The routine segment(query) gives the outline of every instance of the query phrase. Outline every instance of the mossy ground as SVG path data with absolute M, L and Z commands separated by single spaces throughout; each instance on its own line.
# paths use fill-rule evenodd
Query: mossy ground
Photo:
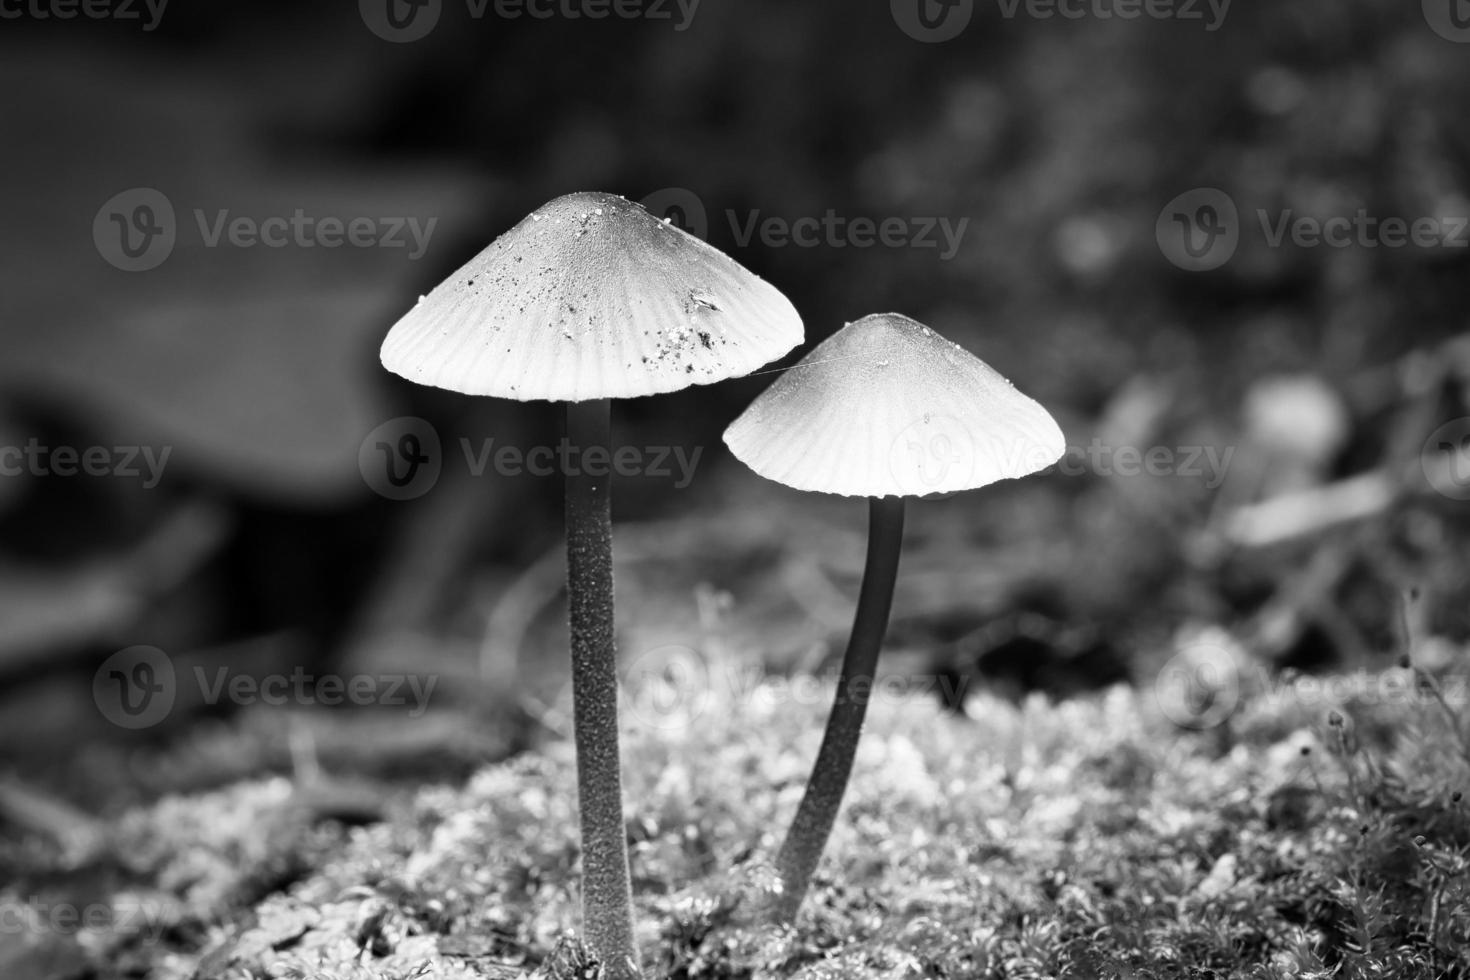
M 1453 676 L 1430 688 L 1409 669 L 1341 679 L 1346 699 L 1283 684 L 1252 692 L 1223 724 L 1202 732 L 1182 730 L 1163 717 L 1153 691 L 1118 687 L 1100 696 L 1055 704 L 1037 697 L 1019 705 L 975 694 L 967 718 L 942 714 L 928 695 L 876 697 L 843 816 L 799 922 L 772 924 L 763 917 L 774 880 L 766 864 L 798 800 L 826 708 L 823 699 L 781 683 L 631 703 L 625 715 L 625 787 L 641 939 L 651 977 L 759 977 L 1433 977 L 1470 975 L 1470 811 L 1457 795 L 1468 773 Z M 34 920 L 9 936 L 11 965 L 47 961 L 90 965 L 49 975 L 330 978 L 592 977 L 576 939 L 578 862 L 573 759 L 568 741 L 550 737 L 543 746 L 477 772 L 466 784 L 423 789 L 392 804 L 387 820 L 350 829 L 304 816 L 289 780 L 260 780 L 131 812 L 109 829 L 120 882 L 107 901 L 117 918 L 101 929 L 64 931 Z M 32 897 L 7 888 L 0 897 L 24 905 Z

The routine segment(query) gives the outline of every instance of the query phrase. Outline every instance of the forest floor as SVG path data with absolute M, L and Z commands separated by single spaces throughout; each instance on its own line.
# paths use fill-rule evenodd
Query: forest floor
M 650 977 L 782 977 L 1437 977 L 1470 975 L 1470 809 L 1458 789 L 1470 765 L 1464 677 L 1402 666 L 1374 673 L 1268 679 L 1245 670 L 1203 687 L 1166 667 L 1156 683 L 1055 703 L 1037 694 L 1018 703 L 972 691 L 964 715 L 942 712 L 913 677 L 879 685 L 843 813 L 808 901 L 795 924 L 768 921 L 775 879 L 768 864 L 797 801 L 819 738 L 831 688 L 707 667 L 628 692 L 624 715 L 625 791 L 640 939 Z M 580 944 L 574 760 L 569 740 L 550 733 L 539 747 L 478 771 L 467 781 L 399 793 L 379 820 L 356 821 L 332 787 L 284 778 L 248 780 L 214 792 L 170 797 L 120 816 L 69 860 L 95 869 L 85 905 L 75 876 L 45 875 L 34 853 L 29 874 L 0 891 L 10 915 L 0 959 L 3 977 L 324 978 L 593 977 Z M 236 738 L 250 740 L 258 726 L 235 722 Z M 1224 639 L 1208 656 L 1234 658 Z

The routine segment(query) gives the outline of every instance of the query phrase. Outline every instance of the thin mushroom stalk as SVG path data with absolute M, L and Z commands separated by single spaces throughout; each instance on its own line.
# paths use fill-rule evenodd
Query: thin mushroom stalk
M 711 246 L 616 194 L 580 192 L 556 198 L 530 214 L 420 299 L 391 329 L 379 353 L 385 367 L 410 381 L 475 396 L 565 404 L 569 443 L 611 455 L 609 399 L 645 397 L 745 375 L 789 351 L 803 340 L 801 317 L 778 290 Z M 587 474 L 585 465 L 566 475 L 569 604 L 587 945 L 611 980 L 638 978 L 618 748 L 609 477 Z
M 883 640 L 886 634 L 901 553 L 904 519 L 904 500 L 901 496 L 870 499 L 868 549 L 858 605 L 844 658 L 836 697 L 807 789 L 776 862 L 783 888 L 775 910 L 781 919 L 793 919 L 801 905 L 841 807 L 861 733 Z
M 890 313 L 870 316 L 846 325 L 782 375 L 729 426 L 724 438 L 732 453 L 759 475 L 797 489 L 870 500 L 870 538 L 861 595 L 834 705 L 808 788 L 777 860 L 784 890 L 772 909 L 789 920 L 797 914 L 839 812 L 857 747 L 890 610 L 899 559 L 906 498 L 953 493 L 1035 473 L 1055 462 L 1065 452 L 1065 436 L 1047 411 L 978 358 L 908 316 Z
M 575 736 L 583 865 L 583 918 L 589 947 L 601 963 L 608 980 L 635 980 L 641 976 L 633 924 L 631 888 L 620 774 L 611 525 L 611 475 L 590 476 L 584 467 L 572 467 L 565 477 L 565 516 L 567 536 L 569 620 L 571 641 Z M 566 413 L 568 442 L 584 457 L 591 447 L 611 452 L 610 401 L 602 399 L 568 403 Z

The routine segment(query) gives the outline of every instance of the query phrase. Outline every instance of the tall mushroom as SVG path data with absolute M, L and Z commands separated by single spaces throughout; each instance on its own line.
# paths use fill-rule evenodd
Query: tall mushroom
M 412 381 L 473 395 L 565 402 L 568 448 L 582 459 L 564 473 L 574 711 L 583 861 L 583 917 L 588 946 L 613 980 L 640 976 L 634 933 L 619 762 L 609 466 L 592 463 L 594 449 L 605 463 L 611 455 L 610 399 L 651 395 L 742 376 L 788 352 L 803 339 L 800 317 L 785 296 L 721 252 L 617 195 L 578 193 L 555 199 L 520 222 L 429 294 L 393 327 L 381 349 L 384 367 Z
M 783 887 L 775 912 L 782 918 L 795 918 L 839 811 L 854 758 L 888 620 L 898 568 L 907 498 L 971 489 L 1037 472 L 1058 460 L 1065 450 L 1064 436 L 1048 412 L 980 360 L 913 319 L 885 313 L 853 322 L 816 348 L 763 393 L 726 431 L 725 440 L 733 454 L 758 474 L 792 488 L 869 498 L 869 542 L 860 596 L 832 710 L 806 792 L 776 861 Z

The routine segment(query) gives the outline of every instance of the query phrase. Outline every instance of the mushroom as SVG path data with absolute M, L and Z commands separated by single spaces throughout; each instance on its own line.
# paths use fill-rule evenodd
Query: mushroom
M 811 779 L 776 861 L 783 888 L 774 910 L 780 918 L 795 918 L 840 808 L 854 758 L 888 620 L 900 556 L 906 499 L 971 489 L 1037 472 L 1057 461 L 1066 449 L 1063 434 L 1046 410 L 973 355 L 907 316 L 883 313 L 850 324 L 816 348 L 761 395 L 724 433 L 732 453 L 759 475 L 796 489 L 869 498 L 869 543 L 859 599 L 835 697 Z
M 795 309 L 779 291 L 716 249 L 620 196 L 579 192 L 553 200 L 520 222 L 429 294 L 393 327 L 381 349 L 384 367 L 412 381 L 472 395 L 565 402 L 568 446 L 585 460 L 564 473 L 575 737 L 584 874 L 583 915 L 588 947 L 613 980 L 640 976 L 634 933 L 619 761 L 609 475 L 591 474 L 593 450 L 605 461 L 612 456 L 610 399 L 652 395 L 741 376 L 781 356 L 802 342 L 802 323 Z

